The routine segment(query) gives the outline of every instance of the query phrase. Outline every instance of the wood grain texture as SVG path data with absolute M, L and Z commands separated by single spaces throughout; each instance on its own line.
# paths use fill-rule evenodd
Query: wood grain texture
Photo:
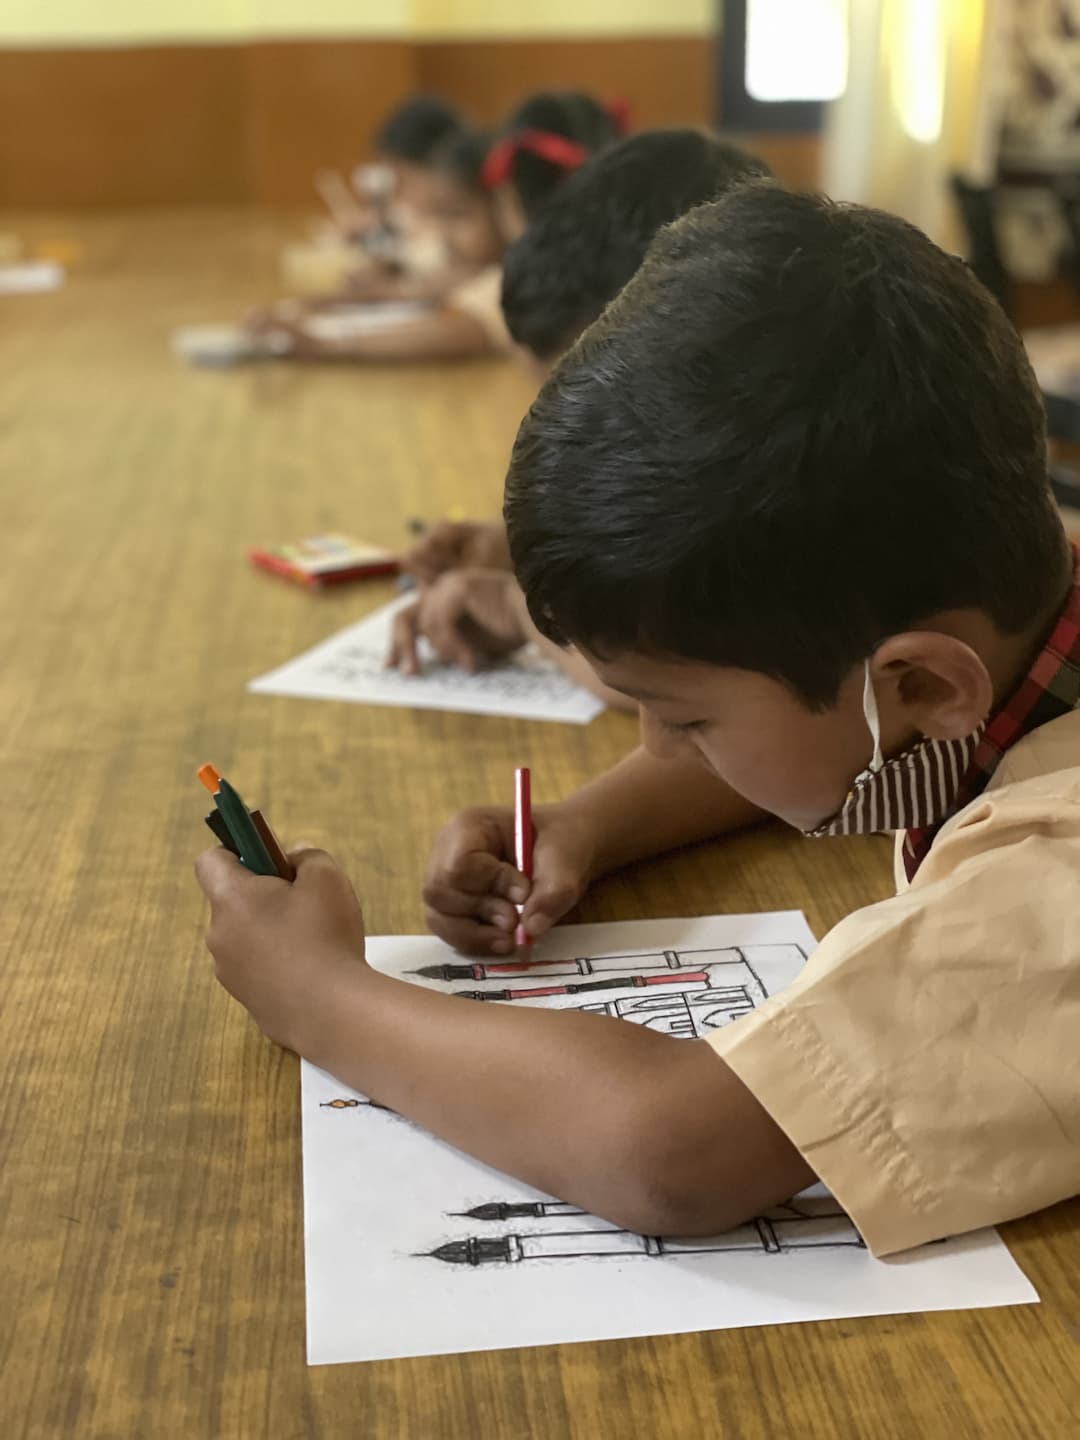
M 54 216 L 16 221 L 29 240 L 66 229 L 84 243 L 87 267 L 58 295 L 0 301 L 0 459 L 5 515 L 0 684 L 0 943 L 4 984 L 0 1018 L 1 1433 L 5 1440 L 289 1440 L 533 1440 L 912 1437 L 1063 1437 L 1075 1434 L 1080 1404 L 1080 1206 L 1075 1203 L 1005 1228 L 1010 1245 L 1044 1298 L 1039 1307 L 863 1320 L 326 1368 L 306 1369 L 297 1061 L 267 1044 L 211 978 L 191 860 L 207 842 L 195 765 L 212 758 L 290 836 L 328 845 L 358 880 L 373 932 L 420 929 L 419 877 L 433 829 L 463 803 L 505 799 L 512 764 L 531 763 L 539 799 L 567 792 L 634 743 L 634 724 L 611 714 L 584 728 L 249 696 L 244 682 L 386 598 L 384 585 L 315 598 L 247 567 L 245 547 L 337 524 L 393 546 L 408 515 L 495 508 L 507 447 L 530 390 L 511 363 L 403 370 L 276 366 L 216 374 L 182 369 L 165 348 L 169 326 L 228 315 L 272 289 L 278 231 L 236 216 L 180 213 L 75 222 Z M 580 908 L 586 921 L 802 905 L 818 931 L 888 890 L 888 846 L 872 839 L 812 844 L 777 828 L 697 849 L 610 879 Z

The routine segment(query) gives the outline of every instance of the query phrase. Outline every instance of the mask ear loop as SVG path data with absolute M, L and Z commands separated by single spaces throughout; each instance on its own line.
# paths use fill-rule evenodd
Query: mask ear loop
M 871 774 L 877 774 L 883 767 L 884 762 L 881 746 L 880 721 L 876 696 L 871 676 L 870 660 L 866 660 L 865 665 L 863 700 L 864 717 L 873 742 L 873 754 L 868 768 Z

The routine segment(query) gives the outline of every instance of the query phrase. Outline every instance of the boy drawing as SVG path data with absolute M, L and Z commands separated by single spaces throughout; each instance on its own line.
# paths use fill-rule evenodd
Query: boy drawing
M 433 929 L 471 952 L 507 953 L 516 900 L 533 935 L 558 920 L 598 873 L 768 812 L 813 835 L 896 829 L 899 894 L 837 925 L 790 988 L 704 1040 L 678 1040 L 602 1017 L 482 1005 L 416 990 L 365 966 L 361 910 L 345 876 L 322 852 L 300 852 L 296 885 L 251 876 L 220 850 L 200 859 L 218 975 L 269 1035 L 483 1160 L 632 1230 L 692 1236 L 735 1225 L 821 1177 L 879 1255 L 1034 1210 L 1080 1190 L 1080 600 L 1075 564 L 1048 492 L 1042 403 L 1017 335 L 968 270 L 899 218 L 753 184 L 693 212 L 660 236 L 638 276 L 554 372 L 522 426 L 508 475 L 505 512 L 513 561 L 535 622 L 550 638 L 579 646 L 604 682 L 639 702 L 645 748 L 562 804 L 538 809 L 533 886 L 514 870 L 509 817 L 499 809 L 466 812 L 436 841 L 425 889 Z

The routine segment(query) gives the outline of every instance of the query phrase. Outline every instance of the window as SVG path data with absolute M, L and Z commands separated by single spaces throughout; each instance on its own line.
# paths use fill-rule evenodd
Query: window
M 728 0 L 723 6 L 723 25 L 720 46 L 720 119 L 724 127 L 741 130 L 781 131 L 814 131 L 821 128 L 824 104 L 841 96 L 846 88 L 848 56 L 848 0 Z

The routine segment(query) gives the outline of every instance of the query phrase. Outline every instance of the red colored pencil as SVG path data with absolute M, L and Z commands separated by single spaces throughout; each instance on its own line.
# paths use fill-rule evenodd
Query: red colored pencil
M 533 876 L 533 825 L 531 805 L 531 776 L 529 768 L 522 767 L 515 770 L 515 855 L 517 868 L 530 882 Z M 520 922 L 514 932 L 515 945 L 526 946 L 533 942 Z M 521 907 L 517 907 L 520 917 Z

